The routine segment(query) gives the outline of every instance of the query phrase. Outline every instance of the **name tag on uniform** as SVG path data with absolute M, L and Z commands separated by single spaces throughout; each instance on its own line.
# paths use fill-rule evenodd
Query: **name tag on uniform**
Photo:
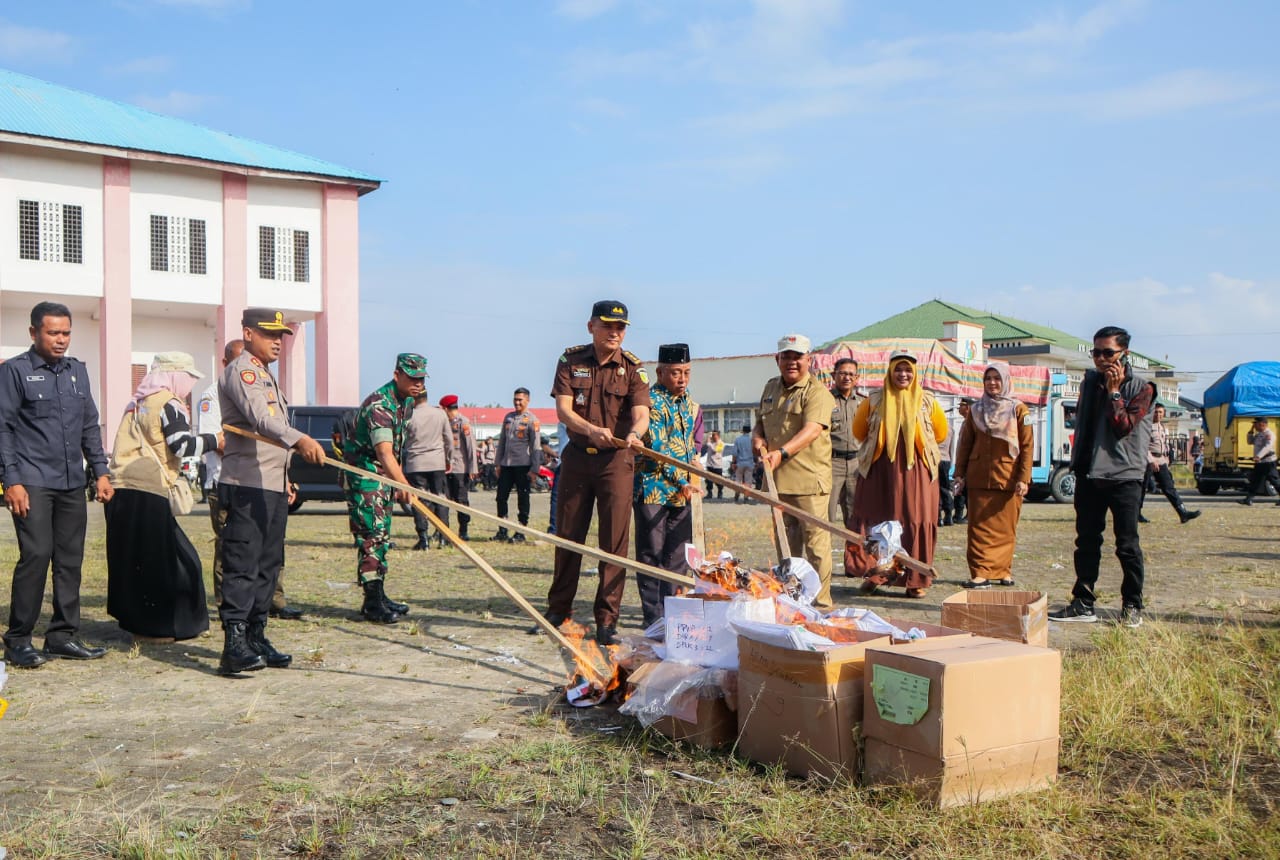
M 45 381 L 46 377 L 43 375 L 29 375 L 25 377 L 26 381 L 31 382 L 38 382 Z
M 591 368 L 587 367 L 573 367 L 571 371 L 574 378 L 590 378 L 592 374 Z

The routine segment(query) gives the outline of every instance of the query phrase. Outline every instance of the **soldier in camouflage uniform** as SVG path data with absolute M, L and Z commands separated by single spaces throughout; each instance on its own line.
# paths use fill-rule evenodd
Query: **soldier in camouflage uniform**
M 424 391 L 424 379 L 427 375 L 425 358 L 412 352 L 398 355 L 393 379 L 369 395 L 358 410 L 353 435 L 343 448 L 345 463 L 369 471 L 373 471 L 402 483 L 408 483 L 400 465 L 406 425 L 413 408 L 414 399 Z M 352 531 L 357 541 L 357 577 L 365 593 L 361 614 L 366 620 L 387 624 L 395 623 L 410 610 L 409 605 L 388 599 L 384 591 L 393 501 L 409 503 L 410 493 L 400 490 L 392 491 L 379 482 L 353 474 L 348 479 L 348 501 Z

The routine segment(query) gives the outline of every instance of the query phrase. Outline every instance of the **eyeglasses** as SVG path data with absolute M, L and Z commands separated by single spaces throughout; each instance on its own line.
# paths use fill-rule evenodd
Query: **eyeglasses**
M 1089 354 L 1094 358 L 1105 358 L 1109 359 L 1123 352 L 1123 349 L 1112 349 L 1108 348 L 1102 349 L 1094 348 L 1089 351 Z

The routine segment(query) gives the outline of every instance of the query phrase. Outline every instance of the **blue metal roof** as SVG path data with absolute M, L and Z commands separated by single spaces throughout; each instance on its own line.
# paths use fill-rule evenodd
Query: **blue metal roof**
M 266 144 L 236 136 L 6 70 L 0 68 L 0 130 L 38 137 L 144 151 L 220 163 L 378 183 L 382 180 L 341 166 Z

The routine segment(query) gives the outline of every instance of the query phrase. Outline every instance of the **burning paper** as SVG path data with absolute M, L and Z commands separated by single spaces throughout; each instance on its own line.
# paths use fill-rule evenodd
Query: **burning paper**
M 615 656 L 619 646 L 606 646 L 602 649 L 594 640 L 587 637 L 587 627 L 568 620 L 559 629 L 569 642 L 572 650 L 566 652 L 571 666 L 572 677 L 566 687 L 566 699 L 576 707 L 591 707 L 605 700 L 619 685 L 618 663 Z

